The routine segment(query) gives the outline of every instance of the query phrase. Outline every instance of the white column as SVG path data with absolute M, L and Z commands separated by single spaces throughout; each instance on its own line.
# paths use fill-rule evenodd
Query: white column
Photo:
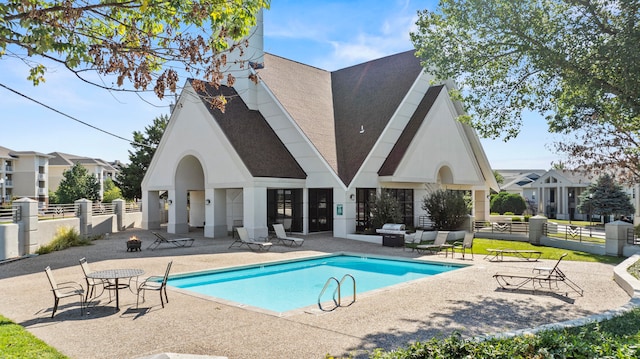
M 158 229 L 161 227 L 160 212 L 160 206 L 159 191 L 143 191 L 142 196 L 142 221 L 141 225 L 143 229 Z
M 225 189 L 207 189 L 205 192 L 205 210 L 206 214 L 205 237 L 216 238 L 223 238 L 227 236 L 227 214 L 226 191 Z
M 267 189 L 264 187 L 243 187 L 243 225 L 247 230 L 250 237 L 256 239 L 268 236 L 267 217 Z
M 215 238 L 215 220 L 214 216 L 215 210 L 214 189 L 206 188 L 205 191 L 205 216 L 204 237 L 211 238 Z
M 168 190 L 168 201 L 170 201 L 169 208 L 169 212 L 167 230 L 168 233 L 189 233 L 189 227 L 187 215 L 187 198 L 186 191 Z
M 302 220 L 303 233 L 308 235 L 309 231 L 309 199 L 308 188 L 303 188 L 302 193 L 303 193 L 302 206 L 303 213 Z M 335 192 L 333 195 L 333 200 L 335 204 Z M 333 213 L 334 217 L 334 229 L 335 227 L 335 213 Z

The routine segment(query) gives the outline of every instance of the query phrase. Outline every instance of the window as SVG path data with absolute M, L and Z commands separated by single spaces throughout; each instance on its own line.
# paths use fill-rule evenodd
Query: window
M 356 188 L 356 232 L 364 232 L 370 228 L 370 204 L 376 197 L 376 188 Z
M 414 200 L 413 189 L 384 189 L 388 193 L 398 201 L 402 218 L 402 223 L 408 226 L 414 227 Z
M 269 226 L 274 223 L 285 223 L 285 220 L 291 220 L 291 230 L 301 232 L 302 230 L 302 189 L 269 189 L 267 192 L 267 218 Z

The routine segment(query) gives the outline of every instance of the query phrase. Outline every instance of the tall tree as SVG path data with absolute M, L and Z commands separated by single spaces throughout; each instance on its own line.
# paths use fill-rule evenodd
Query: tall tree
M 498 170 L 493 170 L 493 174 L 495 178 L 497 183 L 500 185 L 504 184 L 504 176 L 497 171 Z
M 149 126 L 145 127 L 145 133 L 134 131 L 132 146 L 135 150 L 129 150 L 129 164 L 121 169 L 117 176 L 116 181 L 124 197 L 131 200 L 136 198 L 140 199 L 142 197 L 141 184 L 155 152 L 156 148 L 160 141 L 170 118 L 166 115 L 161 115 L 153 120 L 153 123 Z
M 108 177 L 104 180 L 103 187 L 103 197 L 102 201 L 105 203 L 111 203 L 113 200 L 123 198 L 120 188 L 116 186 L 112 178 Z
M 519 133 L 525 111 L 533 111 L 544 115 L 551 131 L 572 135 L 570 140 L 555 144 L 557 150 L 568 155 L 565 164 L 574 167 L 581 166 L 596 170 L 614 167 L 625 169 L 621 175 L 629 180 L 640 179 L 639 145 L 640 131 L 640 48 L 640 2 L 636 0 L 612 0 L 608 1 L 586 0 L 441 0 L 437 11 L 419 11 L 418 30 L 410 36 L 428 71 L 441 80 L 455 79 L 462 91 L 453 93 L 463 100 L 470 115 L 461 119 L 471 124 L 485 137 L 510 139 Z
M 186 72 L 192 77 L 216 84 L 220 84 L 227 66 L 227 54 L 232 51 L 242 52 L 246 44 L 240 40 L 248 35 L 250 30 L 256 23 L 256 15 L 261 9 L 270 7 L 270 0 L 238 0 L 224 1 L 196 0 L 186 1 L 164 0 L 98 1 L 76 0 L 5 0 L 0 6 L 0 59 L 6 56 L 18 57 L 31 67 L 28 78 L 36 85 L 44 81 L 46 72 L 45 61 L 61 64 L 82 80 L 97 86 L 111 89 L 138 91 L 152 87 L 158 97 L 163 98 L 166 89 L 175 92 L 179 80 L 178 71 Z M 115 76 L 115 83 L 92 76 L 93 72 L 102 75 Z M 228 81 L 233 82 L 233 75 L 227 74 Z M 223 108 L 224 101 L 213 102 Z
M 589 215 L 596 214 L 604 216 L 613 215 L 628 215 L 634 213 L 634 208 L 628 194 L 624 192 L 621 186 L 615 182 L 612 176 L 608 174 L 602 174 L 597 181 L 589 186 L 580 196 L 580 202 L 578 206 L 578 210 Z
M 56 192 L 57 201 L 61 203 L 72 203 L 79 199 L 88 199 L 93 201 L 100 200 L 100 184 L 96 176 L 88 173 L 87 169 L 77 162 L 70 169 L 63 171 L 63 177 Z

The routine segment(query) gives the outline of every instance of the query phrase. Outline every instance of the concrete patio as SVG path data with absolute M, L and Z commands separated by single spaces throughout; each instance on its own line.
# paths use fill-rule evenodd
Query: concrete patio
M 589 316 L 620 307 L 629 302 L 630 296 L 613 281 L 613 266 L 596 263 L 562 261 L 561 269 L 584 290 L 584 298 L 570 293 L 568 297 L 527 291 L 511 292 L 500 290 L 492 276 L 495 272 L 530 271 L 534 266 L 549 265 L 556 261 L 489 263 L 477 254 L 474 260 L 451 259 L 440 255 L 425 255 L 365 242 L 340 239 L 321 234 L 307 236 L 303 246 L 298 248 L 276 245 L 267 253 L 255 253 L 245 249 L 229 248 L 232 238 L 214 239 L 204 238 L 199 230 L 189 234 L 196 239 L 192 247 L 175 247 L 165 244 L 153 251 L 145 250 L 154 238 L 150 231 L 135 229 L 111 235 L 90 245 L 0 264 L 0 313 L 23 326 L 32 333 L 71 358 L 139 358 L 161 353 L 180 353 L 228 357 L 232 359 L 251 358 L 322 358 L 327 354 L 338 356 L 350 354 L 357 358 L 367 358 L 367 352 L 375 348 L 393 349 L 414 341 L 421 341 L 459 331 L 465 336 L 475 336 L 527 328 Z M 116 312 L 105 294 L 81 317 L 77 300 L 63 299 L 54 319 L 50 318 L 54 300 L 43 268 L 50 265 L 58 281 L 76 281 L 85 284 L 78 260 L 85 256 L 93 270 L 116 268 L 141 268 L 149 275 L 162 275 L 169 260 L 173 260 L 172 274 L 302 257 L 333 252 L 351 252 L 469 264 L 469 267 L 359 296 L 354 305 L 324 313 L 314 307 L 283 315 L 275 315 L 197 297 L 168 288 L 169 303 L 162 309 L 157 293 L 148 293 L 146 302 L 136 309 L 136 296 L 128 290 L 120 290 L 120 311 Z M 133 235 L 143 239 L 142 252 L 127 252 L 125 241 Z

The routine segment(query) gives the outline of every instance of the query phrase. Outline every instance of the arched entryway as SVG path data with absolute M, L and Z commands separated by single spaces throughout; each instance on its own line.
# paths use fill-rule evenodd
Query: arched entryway
M 203 168 L 200 161 L 194 155 L 187 155 L 181 159 L 176 168 L 174 180 L 174 188 L 169 190 L 168 198 L 169 203 L 169 210 L 167 230 L 170 233 L 188 233 L 191 227 L 203 227 L 205 224 L 205 181 Z

